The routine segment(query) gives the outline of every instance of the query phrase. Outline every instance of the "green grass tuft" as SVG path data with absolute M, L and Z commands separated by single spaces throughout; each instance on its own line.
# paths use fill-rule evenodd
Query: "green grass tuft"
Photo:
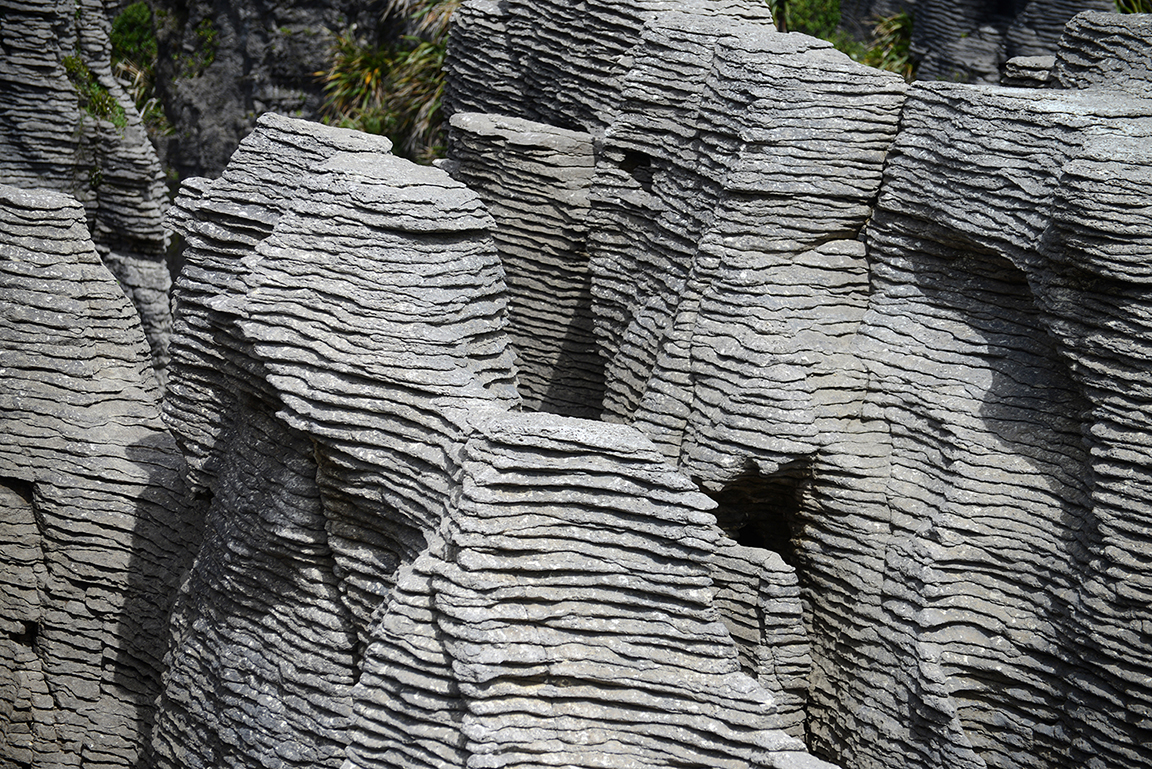
M 63 57 L 62 62 L 67 76 L 77 94 L 80 108 L 88 115 L 111 122 L 116 127 L 122 129 L 127 126 L 128 120 L 126 112 L 107 89 L 97 81 L 88 67 L 77 54 Z
M 444 83 L 443 67 L 450 18 L 460 0 L 420 0 L 408 3 L 401 9 L 407 13 L 408 27 L 412 32 L 390 46 L 372 46 L 354 38 L 354 30 L 336 37 L 332 50 L 331 65 L 316 75 L 325 82 L 326 102 L 324 110 L 325 121 L 332 124 L 387 136 L 393 143 L 396 154 L 426 164 L 443 155 L 446 142 L 441 108 Z

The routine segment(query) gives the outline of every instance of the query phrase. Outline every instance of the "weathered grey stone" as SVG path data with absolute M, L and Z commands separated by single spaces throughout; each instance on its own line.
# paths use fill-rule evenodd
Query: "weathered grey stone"
M 1123 15 L 1095 12 L 1077 14 L 1068 24 L 1060 41 L 1054 77 L 1055 81 L 1063 88 L 1079 88 L 1104 87 L 1126 91 L 1145 97 L 1152 97 L 1152 65 L 1149 60 L 1147 46 L 1152 34 L 1152 17 L 1148 14 L 1135 14 Z
M 1141 390 L 1144 261 L 1143 227 L 1146 166 L 1148 36 L 1142 18 L 1086 13 L 1070 24 L 1054 64 L 1056 83 L 1079 91 L 1009 90 L 929 83 L 916 87 L 902 108 L 902 88 L 839 64 L 816 43 L 705 15 L 650 16 L 635 47 L 609 71 L 621 91 L 615 107 L 537 118 L 603 132 L 588 224 L 597 337 L 606 361 L 606 417 L 636 425 L 719 501 L 718 523 L 743 541 L 777 549 L 797 569 L 812 667 L 806 686 L 809 747 L 854 766 L 967 766 L 1146 765 L 1147 726 L 1129 708 L 1142 712 L 1148 663 L 1133 629 L 1144 624 L 1140 486 L 1144 461 Z M 1080 8 L 1034 3 L 1017 19 L 987 32 L 988 77 L 997 79 L 1006 44 L 1030 55 L 1055 52 L 1052 18 Z M 752 670 L 757 637 L 750 579 L 729 558 L 716 580 L 746 669 Z M 536 108 L 532 98 L 501 90 L 499 111 L 521 115 Z M 495 56 L 516 61 L 519 42 L 509 18 Z M 1024 59 L 1013 72 L 1035 84 L 1052 63 Z M 481 61 L 485 42 L 473 38 L 470 56 Z M 973 8 L 954 6 L 940 12 L 961 18 Z M 482 84 L 473 110 L 494 92 Z M 534 61 L 560 55 L 534 50 Z
M 459 113 L 452 117 L 449 137 L 450 173 L 479 194 L 497 223 L 493 235 L 505 272 L 509 295 L 509 339 L 517 354 L 517 380 L 526 408 L 583 417 L 599 417 L 604 392 L 603 371 L 592 334 L 590 279 L 586 239 L 589 190 L 594 168 L 592 136 L 515 118 Z
M 159 414 L 159 391 L 137 314 L 98 255 L 87 230 L 84 208 L 67 194 L 0 185 L 0 575 L 0 762 L 16 766 L 138 766 L 146 751 L 165 654 L 167 613 L 198 540 L 195 510 L 182 482 L 183 461 Z
M 1052 70 L 1055 65 L 1055 56 L 1020 56 L 1010 59 L 1005 63 L 1001 77 L 1000 84 L 1010 87 L 1047 87 L 1052 79 Z
M 1111 0 L 1033 0 L 1017 3 L 1002 3 L 991 0 L 917 0 L 911 48 L 919 61 L 917 79 L 994 83 L 1000 82 L 1003 64 L 1014 57 L 1054 55 L 1066 22 L 1081 11 L 1114 11 Z
M 168 201 L 162 170 L 133 103 L 111 72 L 108 10 L 102 0 L 80 0 L 72 5 L 12 2 L 0 4 L 4 19 L 0 36 L 0 183 L 26 188 L 52 189 L 74 195 L 85 207 L 87 223 L 100 255 L 138 310 L 162 386 L 165 377 L 171 319 L 167 296 L 171 282 L 165 260 L 167 240 L 162 221 Z M 84 69 L 103 92 L 116 115 L 100 113 L 68 78 L 67 67 Z
M 713 505 L 633 428 L 532 413 L 520 414 L 506 325 L 503 274 L 489 233 L 494 223 L 475 194 L 441 172 L 390 157 L 385 140 L 266 115 L 218 181 L 187 184 L 174 216 L 189 245 L 188 266 L 181 277 L 168 415 L 192 461 L 194 483 L 212 496 L 203 543 L 173 618 L 173 643 L 155 739 L 159 766 L 214 766 L 232 756 L 284 765 L 440 766 L 533 764 L 546 749 L 548 765 L 597 765 L 614 760 L 660 765 L 695 756 L 727 766 L 773 765 L 776 753 L 793 760 L 803 744 L 779 729 L 796 714 L 779 717 L 772 692 L 741 672 L 734 643 L 715 606 L 710 559 L 723 536 L 708 511 Z M 780 625 L 794 625 L 794 595 L 784 590 Z M 602 751 L 584 741 L 591 732 L 604 735 Z M 277 652 L 256 652 L 274 637 Z

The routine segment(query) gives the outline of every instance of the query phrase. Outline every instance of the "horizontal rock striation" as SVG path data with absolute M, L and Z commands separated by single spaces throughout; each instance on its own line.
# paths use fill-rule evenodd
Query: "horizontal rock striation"
M 651 15 L 630 52 L 603 70 L 620 91 L 613 108 L 577 124 L 604 137 L 598 146 L 587 221 L 597 339 L 605 362 L 605 418 L 635 425 L 718 502 L 717 521 L 734 538 L 718 550 L 713 577 L 745 671 L 756 672 L 765 636 L 753 597 L 771 574 L 797 574 L 811 669 L 803 645 L 776 658 L 797 661 L 775 673 L 793 708 L 805 708 L 808 746 L 850 766 L 919 766 L 1022 767 L 1146 765 L 1146 659 L 1141 487 L 1145 463 L 1142 391 L 1145 247 L 1143 230 L 1148 120 L 1145 19 L 1086 13 L 1069 24 L 1054 62 L 1019 59 L 1029 86 L 1051 77 L 1059 88 L 1022 90 L 927 82 L 909 90 L 883 75 L 865 72 L 810 40 L 739 20 L 690 11 Z M 990 62 L 1018 42 L 1029 55 L 1055 51 L 1053 18 L 1081 9 L 1056 3 L 1031 5 L 1019 18 L 998 20 L 984 38 Z M 492 108 L 559 124 L 580 114 L 546 117 L 516 87 L 501 91 Z M 472 58 L 517 61 L 519 40 L 512 34 L 470 41 Z M 983 7 L 954 5 L 925 13 L 975 18 Z M 482 80 L 472 110 L 496 91 Z M 551 96 L 553 102 L 584 99 L 576 93 Z M 759 556 L 775 549 L 785 564 Z
M 173 385 L 166 412 L 192 462 L 194 483 L 213 498 L 203 546 L 173 623 L 176 636 L 156 743 L 167 765 L 213 766 L 241 755 L 293 765 L 340 765 L 351 711 L 349 695 L 369 625 L 397 566 L 423 550 L 425 533 L 435 528 L 450 490 L 445 467 L 467 410 L 484 405 L 508 408 L 518 403 L 501 326 L 504 309 L 500 266 L 485 235 L 492 221 L 475 196 L 442 173 L 390 157 L 386 139 L 266 115 L 217 182 L 194 181 L 178 201 L 188 260 L 177 291 L 179 342 L 174 348 Z M 256 651 L 271 642 L 284 651 L 280 660 Z M 255 724 L 246 713 L 263 713 Z
M 177 333 L 166 414 L 190 459 L 192 484 L 209 502 L 202 545 L 172 617 L 173 640 L 154 740 L 158 766 L 221 766 L 255 761 L 285 766 L 601 765 L 618 759 L 677 766 L 685 755 L 722 766 L 797 766 L 814 759 L 787 733 L 773 691 L 741 672 L 735 645 L 714 604 L 710 560 L 720 535 L 705 498 L 633 429 L 542 414 L 521 413 L 506 322 L 506 292 L 489 216 L 476 195 L 441 171 L 391 157 L 386 139 L 265 115 L 218 181 L 193 180 L 177 200 L 175 221 L 188 242 L 187 265 L 177 286 Z M 788 620 L 799 612 L 785 581 L 756 600 L 766 614 Z
M 519 119 L 460 112 L 452 118 L 450 134 L 451 174 L 479 194 L 497 224 L 493 236 L 504 268 L 509 296 L 509 336 L 517 355 L 517 380 L 526 408 L 574 416 L 599 417 L 604 391 L 603 373 L 592 332 L 590 278 L 587 250 L 588 193 L 594 170 L 592 136 Z
M 799 586 L 795 570 L 786 564 L 777 553 L 763 548 L 742 546 L 725 537 L 719 541 L 712 562 L 712 577 L 716 590 L 716 606 L 737 645 L 741 669 L 772 693 L 776 702 L 778 726 L 792 736 L 803 739 L 806 735 L 804 723 L 811 665 L 810 649 L 804 625 Z
M 1147 696 L 1140 670 L 1149 664 L 1122 627 L 1140 626 L 1146 611 L 1121 597 L 1132 578 L 1107 562 L 1128 562 L 1140 547 L 1122 531 L 1141 507 L 1114 508 L 1118 488 L 1130 489 L 1132 465 L 1117 475 L 1106 470 L 1108 392 L 1124 400 L 1128 413 L 1140 413 L 1128 378 L 1090 378 L 1079 349 L 1087 337 L 1069 318 L 1087 313 L 1103 321 L 1101 301 L 1127 317 L 1141 288 L 1071 276 L 1073 254 L 1058 245 L 1082 215 L 1067 208 L 1073 197 L 1109 235 L 1071 239 L 1099 263 L 1110 249 L 1094 246 L 1102 238 L 1126 243 L 1119 252 L 1142 252 L 1129 205 L 1111 186 L 1071 188 L 1084 155 L 1116 157 L 1115 178 L 1143 179 L 1144 161 L 1108 137 L 1146 133 L 1149 102 L 1115 90 L 1061 92 L 923 84 L 911 90 L 868 236 L 872 296 L 854 347 L 872 383 L 856 417 L 846 423 L 843 451 L 853 458 L 875 455 L 881 482 L 821 483 L 821 460 L 794 520 L 803 535 L 795 558 L 814 613 L 826 627 L 885 627 L 865 644 L 816 630 L 811 635 L 818 682 L 810 701 L 813 746 L 862 766 L 885 766 L 890 754 L 863 735 L 880 733 L 924 765 L 1043 767 L 1096 760 L 1103 766 L 1145 765 L 1149 735 L 1130 715 Z M 1101 369 L 1127 369 L 1138 348 L 1109 343 L 1118 353 Z M 835 542 L 861 578 L 845 584 Z M 885 555 L 867 564 L 852 541 Z M 844 677 L 848 664 L 872 673 Z M 1122 703 L 1100 694 L 1123 691 Z
M 716 16 L 748 19 L 772 27 L 770 10 L 762 4 L 735 0 L 693 0 L 688 3 L 665 0 L 639 0 L 630 3 L 586 2 L 576 9 L 563 2 L 540 2 L 475 0 L 462 4 L 454 18 L 445 70 L 447 76 L 444 101 L 446 113 L 479 112 L 518 117 L 567 129 L 601 133 L 611 121 L 619 104 L 619 79 L 628 68 L 628 55 L 646 22 L 665 11 L 688 11 L 703 17 Z
M 837 359 L 867 298 L 862 246 L 855 240 L 870 211 L 887 146 L 894 136 L 905 85 L 898 78 L 859 66 L 808 37 L 767 32 L 758 36 L 737 27 L 718 30 L 712 59 L 702 71 L 697 113 L 667 122 L 645 118 L 662 110 L 639 99 L 609 131 L 604 145 L 653 157 L 648 214 L 625 225 L 609 204 L 624 197 L 610 185 L 623 177 L 606 169 L 593 188 L 594 206 L 594 305 L 609 382 L 605 411 L 639 426 L 688 472 L 715 490 L 746 472 L 750 457 L 767 476 L 816 449 L 819 404 L 802 389 L 834 391 L 830 377 L 850 377 L 851 368 Z M 671 124 L 696 127 L 685 151 L 673 153 L 659 147 Z M 638 67 L 626 82 L 625 95 L 636 92 L 658 78 Z M 769 415 L 793 428 L 776 434 L 752 426 Z M 822 383 L 780 390 L 768 382 L 803 380 L 808 375 Z M 682 41 L 695 25 L 690 17 L 680 17 L 673 28 Z M 646 250 L 631 232 L 654 233 L 653 247 Z M 690 199 L 696 220 L 678 210 Z M 633 181 L 631 192 L 643 199 L 644 184 Z
M 171 282 L 165 259 L 167 239 L 162 220 L 168 202 L 162 169 L 133 103 L 111 72 L 108 13 L 102 0 L 82 0 L 70 7 L 14 2 L 3 5 L 4 22 L 0 37 L 0 183 L 26 188 L 43 188 L 69 193 L 85 205 L 87 223 L 99 253 L 137 309 L 154 358 L 157 375 L 164 383 L 171 318 L 167 295 Z
M 440 531 L 443 540 L 403 572 L 366 655 L 365 673 L 355 691 L 358 730 L 349 749 L 351 766 L 530 766 L 679 765 L 685 761 L 712 766 L 789 766 L 801 759 L 803 744 L 778 730 L 773 697 L 740 671 L 735 652 L 715 607 L 707 562 L 721 537 L 707 511 L 714 505 L 630 428 L 542 415 L 507 413 L 480 419 L 461 451 L 456 478 L 460 489 Z M 431 690 L 431 696 L 415 697 L 413 689 Z
M 921 80 L 997 83 L 1000 79 L 1000 71 L 1006 62 L 1014 57 L 1051 55 L 1055 52 L 1066 23 L 1080 11 L 1114 12 L 1114 4 L 1108 0 L 1032 0 L 1020 3 L 1001 3 L 988 0 L 965 0 L 946 2 L 942 0 L 918 0 L 915 9 L 915 22 L 911 47 L 918 61 L 917 77 Z
M 1147 97 L 1152 91 L 1152 66 L 1147 55 L 1147 42 L 1152 35 L 1152 18 L 1148 14 L 1122 15 L 1097 12 L 1086 12 L 1077 15 L 1069 22 L 1060 41 L 1053 78 L 1060 87 L 1081 89 L 1103 87 L 1126 91 Z
M 98 256 L 86 226 L 84 208 L 71 197 L 56 192 L 0 186 L 0 587 L 0 762 L 8 766 L 139 766 L 146 752 L 165 651 L 167 613 L 197 540 L 196 509 L 184 492 L 182 459 L 159 414 L 159 392 L 138 315 Z

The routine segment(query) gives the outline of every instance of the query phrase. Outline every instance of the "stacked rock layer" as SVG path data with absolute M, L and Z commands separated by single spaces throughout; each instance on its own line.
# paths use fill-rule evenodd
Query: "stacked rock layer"
M 265 115 L 218 181 L 193 180 L 176 202 L 176 221 L 188 244 L 187 265 L 177 287 L 178 314 L 167 415 L 190 461 L 193 486 L 210 499 L 202 546 L 173 614 L 173 638 L 154 742 L 158 765 L 211 767 L 255 761 L 284 766 L 597 766 L 621 760 L 676 766 L 685 755 L 731 767 L 820 765 L 783 726 L 796 726 L 795 706 L 779 707 L 773 690 L 742 672 L 737 648 L 714 601 L 711 560 L 719 535 L 709 501 L 633 428 L 542 414 L 520 414 L 501 263 L 489 233 L 495 225 L 475 194 L 440 171 L 393 158 L 386 139 Z M 797 585 L 786 578 L 755 599 L 765 616 L 799 616 Z M 774 682 L 790 668 L 769 659 L 757 669 Z
M 167 616 L 175 591 L 196 545 L 195 507 L 183 492 L 184 462 L 160 418 L 158 389 L 137 314 L 99 257 L 86 228 L 84 207 L 64 194 L 0 186 L 0 715 L 0 755 L 5 766 L 140 766 L 153 722 L 165 647 Z
M 594 107 L 614 100 L 569 93 L 594 119 L 578 124 L 598 137 L 587 224 L 596 336 L 605 366 L 605 418 L 634 424 L 718 501 L 718 522 L 748 550 L 775 549 L 799 578 L 812 667 L 797 666 L 809 747 L 852 766 L 919 766 L 1024 767 L 1149 765 L 1147 604 L 1141 604 L 1148 546 L 1142 537 L 1145 413 L 1137 371 L 1147 369 L 1143 338 L 1146 170 L 1149 36 L 1145 19 L 1086 12 L 1070 22 L 1051 77 L 1066 90 L 1022 90 L 926 83 L 911 88 L 857 68 L 816 43 L 713 14 L 651 13 L 631 53 L 604 70 L 619 89 L 614 114 Z M 756 669 L 755 576 L 720 556 L 716 581 L 746 670 Z M 510 103 L 508 92 L 484 106 L 491 83 L 480 80 L 468 109 L 536 117 L 536 102 Z M 519 60 L 512 35 L 491 39 L 491 62 Z M 463 60 L 483 59 L 481 44 L 469 38 Z
M 171 282 L 165 258 L 167 242 L 163 219 L 168 198 L 162 170 L 132 101 L 111 71 L 108 10 L 102 0 L 80 0 L 72 5 L 5 2 L 0 7 L 4 20 L 0 33 L 0 181 L 17 187 L 52 189 L 72 195 L 85 204 L 87 223 L 99 253 L 139 312 L 162 385 L 164 379 L 171 322 L 168 294 Z
M 850 767 L 1152 767 L 1149 523 L 1152 470 L 1149 369 L 1152 152 L 1151 31 L 1145 18 L 1083 13 L 1069 24 L 1047 90 L 921 82 L 864 69 L 815 39 L 776 33 L 759 3 L 539 4 L 475 0 L 463 6 L 449 61 L 455 175 L 397 160 L 384 139 L 270 115 L 262 118 L 219 179 L 187 182 L 171 219 L 187 243 L 163 419 L 139 320 L 84 229 L 91 201 L 0 186 L 0 436 L 0 755 L 6 764 L 69 766 L 493 767 L 612 766 L 829 767 L 816 754 Z M 25 45 L 13 62 L 60 75 Z
M 510 340 L 518 354 L 517 381 L 526 408 L 583 417 L 598 418 L 604 393 L 603 371 L 596 351 L 591 324 L 591 285 L 587 251 L 588 193 L 593 173 L 592 136 L 515 118 L 459 113 L 451 118 L 451 174 L 479 194 L 497 223 L 493 235 L 505 272 L 509 294 Z

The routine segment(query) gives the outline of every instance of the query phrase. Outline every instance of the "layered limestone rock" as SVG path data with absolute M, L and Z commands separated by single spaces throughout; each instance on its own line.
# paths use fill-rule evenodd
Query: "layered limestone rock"
M 0 181 L 17 187 L 54 189 L 74 196 L 84 204 L 88 225 L 99 253 L 139 312 L 161 382 L 164 378 L 171 318 L 167 295 L 171 282 L 165 259 L 167 238 L 162 221 L 168 196 L 159 162 L 134 105 L 112 73 L 110 64 L 109 21 L 103 0 L 81 0 L 73 5 L 6 2 L 0 5 L 4 20 L 0 33 Z
M 1060 87 L 1081 89 L 1099 87 L 1121 90 L 1147 97 L 1152 91 L 1152 65 L 1147 54 L 1148 39 L 1152 39 L 1152 16 L 1146 14 L 1124 15 L 1088 12 L 1079 14 L 1069 22 L 1062 38 L 1053 75 L 1055 81 Z
M 1089 13 L 1072 20 L 1051 72 L 1058 89 L 918 83 L 862 68 L 815 39 L 776 33 L 759 5 L 538 5 L 466 3 L 452 44 L 453 172 L 478 188 L 391 157 L 387 140 L 266 115 L 218 179 L 187 182 L 172 217 L 189 246 L 181 282 L 164 432 L 134 315 L 86 240 L 81 206 L 53 193 L 1 192 L 5 429 L 0 449 L 3 760 L 14 763 L 132 765 L 149 735 L 158 767 L 828 766 L 816 754 L 853 767 L 1152 767 L 1149 543 L 1149 256 L 1152 124 L 1146 19 Z M 570 330 L 591 331 L 604 368 L 561 355 Z M 532 411 L 593 409 L 588 382 L 603 381 L 605 423 Z M 185 571 L 179 553 L 196 554 L 171 616 L 169 649 L 155 627 Z M 198 505 L 206 509 L 202 545 L 194 542 Z
M 1111 0 L 1030 0 L 1026 2 L 1006 3 L 989 0 L 917 0 L 911 48 L 919 61 L 917 79 L 999 83 L 1002 66 L 1012 58 L 1050 55 L 1054 54 L 1066 23 L 1075 15 L 1083 11 L 1113 12 L 1116 8 Z
M 445 112 L 479 112 L 513 116 L 575 130 L 602 132 L 614 115 L 620 94 L 618 80 L 628 68 L 628 53 L 639 40 L 640 30 L 654 17 L 666 11 L 693 12 L 703 17 L 743 18 L 774 29 L 770 12 L 765 4 L 733 0 L 638 0 L 624 4 L 597 0 L 575 7 L 560 1 L 539 2 L 482 0 L 464 3 L 454 16 L 449 54 L 445 62 L 446 81 L 444 101 Z
M 606 364 L 605 417 L 634 424 L 719 502 L 718 521 L 743 544 L 775 549 L 798 573 L 813 668 L 794 703 L 807 703 L 809 747 L 854 766 L 973 766 L 1147 765 L 1146 655 L 1140 494 L 1145 438 L 1137 372 L 1143 368 L 1143 230 L 1148 115 L 1145 20 L 1088 13 L 1073 20 L 1055 60 L 1054 81 L 1073 90 L 1020 90 L 927 83 L 908 92 L 881 74 L 862 74 L 814 41 L 760 31 L 731 20 L 668 13 L 650 17 L 632 51 L 603 70 L 620 88 L 615 109 L 578 125 L 600 135 L 588 225 L 597 338 Z M 754 576 L 718 556 L 717 583 L 746 671 L 755 669 Z M 539 115 L 482 77 L 468 108 Z M 519 61 L 516 36 L 491 37 L 492 62 Z M 483 43 L 471 37 L 468 57 L 481 61 Z M 585 99 L 577 93 L 552 96 L 553 103 Z
M 9 766 L 77 766 L 134 767 L 140 765 L 150 735 L 166 643 L 166 619 L 176 587 L 196 545 L 195 507 L 184 492 L 182 459 L 159 414 L 159 392 L 137 314 L 98 255 L 86 228 L 84 207 L 65 194 L 0 186 L 0 761 Z
M 478 193 L 497 223 L 493 235 L 505 271 L 509 297 L 509 335 L 518 357 L 517 380 L 526 408 L 576 416 L 598 418 L 604 394 L 603 373 L 591 328 L 591 281 L 587 250 L 588 195 L 594 170 L 592 136 L 520 119 L 459 112 L 450 120 L 450 173 Z
M 365 657 L 365 672 L 354 692 L 356 720 L 349 766 L 670 766 L 688 763 L 722 767 L 823 765 L 805 754 L 802 742 L 779 731 L 774 698 L 740 670 L 733 645 L 714 605 L 708 562 L 721 537 L 707 511 L 713 504 L 631 428 L 543 415 L 506 413 L 482 419 L 460 452 L 456 478 L 460 489 L 440 531 L 443 539 L 402 573 Z
M 177 286 L 178 316 L 167 416 L 190 459 L 194 487 L 211 497 L 203 543 L 173 616 L 173 639 L 155 736 L 158 766 L 209 766 L 256 761 L 287 766 L 601 765 L 625 759 L 659 767 L 694 760 L 732 767 L 820 765 L 783 726 L 795 726 L 795 705 L 779 706 L 773 691 L 742 672 L 736 646 L 714 602 L 711 559 L 721 537 L 705 498 L 633 428 L 532 413 L 519 414 L 501 263 L 489 233 L 495 224 L 475 194 L 440 171 L 396 159 L 382 138 L 265 115 L 218 181 L 192 180 L 178 200 L 176 221 L 188 244 L 188 264 Z M 765 615 L 787 620 L 799 615 L 799 598 L 783 580 L 756 599 Z M 791 669 L 771 660 L 759 668 L 773 683 Z

